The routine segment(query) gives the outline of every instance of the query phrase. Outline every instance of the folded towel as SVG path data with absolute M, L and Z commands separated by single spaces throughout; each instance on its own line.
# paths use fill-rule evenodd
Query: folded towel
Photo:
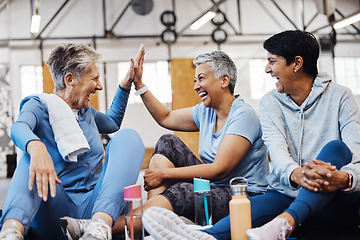
M 88 142 L 84 135 L 82 130 L 79 125 L 72 110 L 69 106 L 65 101 L 55 94 L 49 94 L 43 93 L 37 95 L 43 103 L 47 109 L 49 114 L 49 121 L 51 126 L 53 130 L 55 141 L 57 144 L 58 149 L 63 158 L 68 161 L 77 162 L 77 155 L 87 151 L 90 149 Z

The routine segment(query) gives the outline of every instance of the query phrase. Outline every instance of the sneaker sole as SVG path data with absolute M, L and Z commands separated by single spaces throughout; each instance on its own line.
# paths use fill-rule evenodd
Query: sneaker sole
M 145 211 L 142 219 L 145 229 L 149 232 L 151 236 L 157 240 L 182 240 L 186 239 L 191 240 L 196 239 L 200 240 L 203 239 L 210 240 L 215 238 L 208 234 L 197 230 L 195 230 L 193 226 L 189 226 L 177 215 L 173 212 L 169 210 L 163 208 L 157 207 L 151 207 Z

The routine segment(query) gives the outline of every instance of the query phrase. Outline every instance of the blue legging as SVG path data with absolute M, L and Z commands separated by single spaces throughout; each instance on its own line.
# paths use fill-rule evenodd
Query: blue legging
M 84 193 L 70 193 L 66 192 L 61 184 L 57 184 L 56 194 L 55 198 L 49 198 L 47 202 L 43 202 L 37 195 L 37 191 L 28 191 L 29 167 L 29 160 L 21 159 L 12 180 L 4 207 L 2 222 L 7 219 L 17 219 L 24 224 L 26 233 L 30 227 L 36 239 L 61 239 L 62 234 L 59 223 L 59 218 L 63 216 L 70 216 L 76 218 L 91 218 L 92 214 L 99 211 L 108 213 L 113 219 L 115 224 L 123 209 L 123 188 L 136 182 L 144 157 L 144 153 L 145 149 L 140 136 L 134 130 L 128 129 L 123 129 L 116 133 L 109 143 L 106 150 L 104 166 L 99 179 L 94 189 Z M 20 199 L 16 197 L 19 190 L 28 193 Z
M 318 193 L 302 188 L 295 199 L 284 195 L 276 191 L 269 191 L 263 195 L 259 195 L 249 198 L 251 206 L 252 227 L 258 227 L 270 221 L 284 211 L 289 213 L 294 219 L 297 226 L 310 216 L 320 218 L 324 226 L 330 221 L 338 220 L 337 222 L 345 220 L 338 215 L 345 212 L 348 216 L 351 212 L 359 218 L 360 193 L 346 194 L 340 191 L 329 193 Z M 319 154 L 316 159 L 331 163 L 338 169 L 351 162 L 352 157 L 352 153 L 342 141 L 336 140 L 328 143 Z M 212 235 L 217 239 L 231 239 L 230 232 L 230 217 L 228 216 L 219 221 L 211 228 L 203 230 Z M 355 205 L 356 210 L 348 210 Z

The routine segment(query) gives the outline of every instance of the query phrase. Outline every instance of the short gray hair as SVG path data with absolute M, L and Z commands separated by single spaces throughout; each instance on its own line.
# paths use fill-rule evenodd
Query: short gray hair
M 79 79 L 88 71 L 94 61 L 95 62 L 101 58 L 101 54 L 97 53 L 94 49 L 90 47 L 85 44 L 62 44 L 54 49 L 51 53 L 47 62 L 54 82 L 55 87 L 54 91 L 60 90 L 66 88 L 64 81 L 65 75 L 70 72 L 75 75 L 75 77 Z
M 235 64 L 231 58 L 225 53 L 222 51 L 214 51 L 212 52 L 198 55 L 193 61 L 193 63 L 197 68 L 200 64 L 205 63 L 207 63 L 210 67 L 211 70 L 215 77 L 219 79 L 220 78 L 226 74 L 230 75 L 230 80 L 229 89 L 232 95 L 233 93 L 234 95 L 234 90 L 237 79 L 237 68 Z

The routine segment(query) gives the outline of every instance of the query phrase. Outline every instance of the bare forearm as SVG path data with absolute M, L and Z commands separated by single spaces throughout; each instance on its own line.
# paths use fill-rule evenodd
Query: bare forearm
M 168 127 L 164 122 L 171 112 L 169 108 L 168 108 L 163 104 L 152 94 L 150 90 L 147 91 L 141 95 L 142 100 L 145 106 L 151 115 L 158 124 L 164 127 Z
M 210 164 L 199 164 L 201 165 L 196 165 L 184 167 L 173 168 L 163 169 L 164 177 L 165 179 L 172 180 L 192 181 L 193 178 L 200 178 L 207 179 L 213 181 L 219 180 L 224 178 L 228 175 L 226 173 L 215 166 L 216 165 Z

